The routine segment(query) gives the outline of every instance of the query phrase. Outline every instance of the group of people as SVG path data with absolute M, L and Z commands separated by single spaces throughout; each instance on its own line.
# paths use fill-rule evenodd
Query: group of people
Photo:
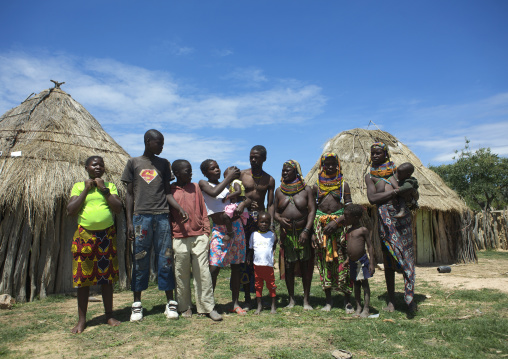
M 334 153 L 326 153 L 321 156 L 318 181 L 312 185 L 305 183 L 298 161 L 290 160 L 283 163 L 280 187 L 276 189 L 274 178 L 262 170 L 267 157 L 265 146 L 254 146 L 250 152 L 250 168 L 242 171 L 233 166 L 226 169 L 221 182 L 221 169 L 215 160 L 209 159 L 202 162 L 200 169 L 206 179 L 192 183 L 192 165 L 187 160 L 175 160 L 172 165 L 165 159 L 158 157 L 163 150 L 164 138 L 158 130 L 148 130 L 144 137 L 145 150 L 142 156 L 129 159 L 121 178 L 127 190 L 125 202 L 127 222 L 127 238 L 132 244 L 132 282 L 133 300 L 130 321 L 143 320 L 142 293 L 148 287 L 152 247 L 155 255 L 158 289 L 165 291 L 167 302 L 164 313 L 168 319 L 188 318 L 192 317 L 191 276 L 194 280 L 196 311 L 216 321 L 223 320 L 215 308 L 214 292 L 220 268 L 231 267 L 232 312 L 243 315 L 251 309 L 251 287 L 256 293 L 256 315 L 262 311 L 262 293 L 265 282 L 271 298 L 271 313 L 276 313 L 276 287 L 273 267 L 275 247 L 280 244 L 280 275 L 285 281 L 289 298 L 288 309 L 295 305 L 294 287 L 295 277 L 301 276 L 304 291 L 303 308 L 312 311 L 309 295 L 315 261 L 318 269 L 327 304 L 321 309 L 329 312 L 333 305 L 332 290 L 343 292 L 345 313 L 361 317 L 369 316 L 370 292 L 368 281 L 376 269 L 370 230 L 360 224 L 365 208 L 352 202 L 350 187 L 344 178 L 339 157 Z M 69 215 L 78 215 L 78 227 L 73 238 L 73 284 L 78 294 L 78 322 L 71 332 L 80 334 L 85 328 L 90 285 L 101 285 L 107 324 L 114 326 L 121 324 L 113 316 L 113 283 L 118 280 L 118 262 L 116 256 L 116 234 L 113 213 L 120 213 L 122 209 L 116 186 L 102 179 L 105 170 L 104 161 L 100 156 L 92 156 L 84 163 L 89 178 L 74 185 L 67 209 Z M 417 310 L 414 301 L 414 258 L 411 225 L 411 211 L 417 199 L 417 181 L 411 176 L 412 167 L 409 163 L 397 168 L 390 159 L 387 145 L 375 142 L 371 148 L 371 169 L 365 178 L 368 200 L 378 208 L 380 238 L 382 243 L 388 299 L 386 310 L 393 311 L 395 300 L 395 272 L 402 272 L 405 282 L 405 300 L 411 310 Z M 239 299 L 241 288 L 246 293 L 243 307 Z M 356 310 L 352 305 L 350 295 L 354 288 Z M 275 230 L 275 222 L 280 225 L 279 236 Z M 363 308 L 361 302 L 361 288 L 364 288 Z

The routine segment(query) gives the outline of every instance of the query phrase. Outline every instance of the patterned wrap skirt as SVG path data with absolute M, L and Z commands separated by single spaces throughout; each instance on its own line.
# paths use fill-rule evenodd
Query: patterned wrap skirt
M 232 222 L 234 237 L 227 241 L 222 241 L 227 231 L 226 226 L 214 224 L 212 228 L 212 232 L 210 246 L 209 264 L 212 266 L 222 267 L 226 267 L 232 264 L 239 264 L 244 263 L 246 255 L 246 243 L 244 231 L 241 221 L 238 219 Z
M 78 225 L 78 228 L 74 234 L 71 249 L 73 256 L 72 271 L 73 269 L 73 287 L 77 288 L 94 285 L 111 284 L 118 280 L 119 272 L 116 244 L 116 230 L 114 225 L 103 230 L 93 231 Z
M 342 209 L 331 214 L 324 213 L 318 210 L 314 222 L 314 232 L 322 246 L 316 249 L 317 265 L 323 290 L 328 289 L 337 290 L 349 295 L 352 291 L 352 283 L 349 274 L 349 266 L 343 264 L 347 258 L 346 247 L 347 243 L 344 234 L 344 227 L 339 227 L 337 231 L 328 237 L 324 235 L 323 230 L 329 222 L 336 219 L 345 211 Z
M 405 283 L 405 291 L 404 298 L 406 303 L 409 304 L 413 301 L 414 294 L 415 274 L 415 265 L 412 230 L 412 217 L 411 212 L 407 212 L 405 216 L 401 218 L 394 217 L 400 210 L 401 204 L 392 205 L 388 204 L 378 205 L 379 227 L 379 234 L 382 244 L 382 249 L 386 267 L 403 274 Z

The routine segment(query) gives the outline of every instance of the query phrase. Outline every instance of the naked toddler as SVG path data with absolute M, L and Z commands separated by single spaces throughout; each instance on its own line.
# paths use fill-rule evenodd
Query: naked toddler
M 400 196 L 404 202 L 399 212 L 393 217 L 398 218 L 403 218 L 406 214 L 406 208 L 411 211 L 419 208 L 418 202 L 419 196 L 418 190 L 419 186 L 416 178 L 412 177 L 414 171 L 414 167 L 411 163 L 407 162 L 397 167 L 395 175 Z
M 370 297 L 370 290 L 368 278 L 372 277 L 375 271 L 374 255 L 370 232 L 367 228 L 360 225 L 360 220 L 363 214 L 363 207 L 357 204 L 351 204 L 344 209 L 344 221 L 345 225 L 352 225 L 346 233 L 347 249 L 348 257 L 346 261 L 350 267 L 350 277 L 354 284 L 354 289 L 356 304 L 356 311 L 354 316 L 361 317 L 368 317 L 369 313 Z M 361 290 L 362 286 L 364 291 L 364 306 L 362 311 L 361 300 Z M 367 246 L 368 256 L 364 247 Z

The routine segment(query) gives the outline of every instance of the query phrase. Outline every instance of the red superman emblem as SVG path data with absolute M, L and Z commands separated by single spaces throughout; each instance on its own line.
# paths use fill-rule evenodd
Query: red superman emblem
M 158 174 L 156 170 L 154 169 L 144 169 L 140 172 L 140 176 L 149 184 L 152 180 L 158 176 Z

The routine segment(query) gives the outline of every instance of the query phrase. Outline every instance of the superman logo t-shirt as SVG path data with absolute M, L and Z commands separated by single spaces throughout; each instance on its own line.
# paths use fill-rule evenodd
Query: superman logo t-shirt
M 171 178 L 171 170 L 169 161 L 163 158 L 155 157 L 151 159 L 145 156 L 141 156 L 129 159 L 121 178 L 123 182 L 127 184 L 132 183 L 134 194 L 134 214 L 144 214 L 165 213 L 169 212 L 169 208 L 166 197 L 166 185 L 168 189 Z

